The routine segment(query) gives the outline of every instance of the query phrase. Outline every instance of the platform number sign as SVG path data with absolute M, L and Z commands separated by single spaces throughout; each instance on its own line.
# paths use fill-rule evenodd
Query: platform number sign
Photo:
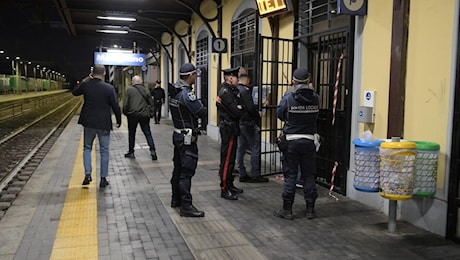
M 212 41 L 212 52 L 215 53 L 226 53 L 227 51 L 227 39 L 225 38 L 213 38 Z
M 337 3 L 337 13 L 339 14 L 352 15 L 363 16 L 367 15 L 367 0 L 338 0 Z

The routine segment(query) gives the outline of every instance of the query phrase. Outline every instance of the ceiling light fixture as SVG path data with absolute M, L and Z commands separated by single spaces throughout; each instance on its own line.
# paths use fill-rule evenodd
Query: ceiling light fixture
M 97 16 L 98 19 L 108 20 L 123 21 L 128 21 L 132 22 L 136 21 L 136 18 L 128 17 L 109 16 Z
M 126 34 L 129 32 L 125 30 L 110 30 L 102 29 L 100 30 L 96 30 L 96 32 L 104 33 L 115 34 Z

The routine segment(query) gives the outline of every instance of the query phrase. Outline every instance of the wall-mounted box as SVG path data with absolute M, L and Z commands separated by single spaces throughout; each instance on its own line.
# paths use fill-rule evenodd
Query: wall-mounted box
M 367 123 L 374 123 L 374 111 L 373 107 L 361 106 L 360 106 L 358 110 L 358 122 Z

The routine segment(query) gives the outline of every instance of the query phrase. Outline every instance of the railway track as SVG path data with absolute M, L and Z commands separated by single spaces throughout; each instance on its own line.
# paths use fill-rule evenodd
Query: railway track
M 35 170 L 46 155 L 53 144 L 82 103 L 82 98 L 68 97 L 65 102 L 56 102 L 59 104 L 49 104 L 45 107 L 17 117 L 6 120 L 0 121 L 0 220 Z

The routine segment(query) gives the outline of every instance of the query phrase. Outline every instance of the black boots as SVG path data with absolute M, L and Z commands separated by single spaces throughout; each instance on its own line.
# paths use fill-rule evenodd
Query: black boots
M 238 196 L 230 191 L 228 188 L 227 190 L 223 191 L 221 191 L 221 197 L 228 200 L 237 200 L 238 198 Z
M 83 181 L 82 185 L 89 185 L 92 180 L 90 173 L 89 175 L 85 175 L 84 181 Z
M 181 200 L 179 199 L 174 199 L 174 197 L 171 201 L 171 207 L 173 208 L 180 207 L 181 205 Z
M 293 219 L 292 210 L 292 206 L 293 202 L 288 201 L 284 200 L 283 203 L 283 208 L 280 209 L 274 212 L 274 216 L 285 219 L 292 220 Z
M 101 177 L 100 185 L 99 186 L 100 188 L 104 188 L 109 185 L 109 183 L 105 177 Z
M 308 219 L 314 219 L 316 217 L 314 209 L 315 202 L 314 201 L 312 202 L 306 201 L 306 211 L 305 215 L 307 218 Z
M 230 193 L 237 194 L 241 194 L 243 193 L 243 189 L 238 188 L 234 186 L 230 186 L 228 189 L 232 192 Z
M 205 215 L 206 214 L 202 211 L 197 210 L 193 205 L 189 205 L 187 206 L 182 206 L 180 210 L 180 216 L 187 217 L 204 217 Z
M 129 152 L 125 154 L 124 157 L 129 158 L 130 158 L 134 159 L 135 157 L 134 152 Z
M 291 220 L 293 219 L 292 210 L 292 206 L 293 202 L 291 202 L 284 200 L 283 203 L 283 208 L 280 209 L 274 212 L 274 216 L 282 218 Z M 314 201 L 312 202 L 306 201 L 306 209 L 305 216 L 309 219 L 313 219 L 316 217 L 314 207 L 315 203 Z

